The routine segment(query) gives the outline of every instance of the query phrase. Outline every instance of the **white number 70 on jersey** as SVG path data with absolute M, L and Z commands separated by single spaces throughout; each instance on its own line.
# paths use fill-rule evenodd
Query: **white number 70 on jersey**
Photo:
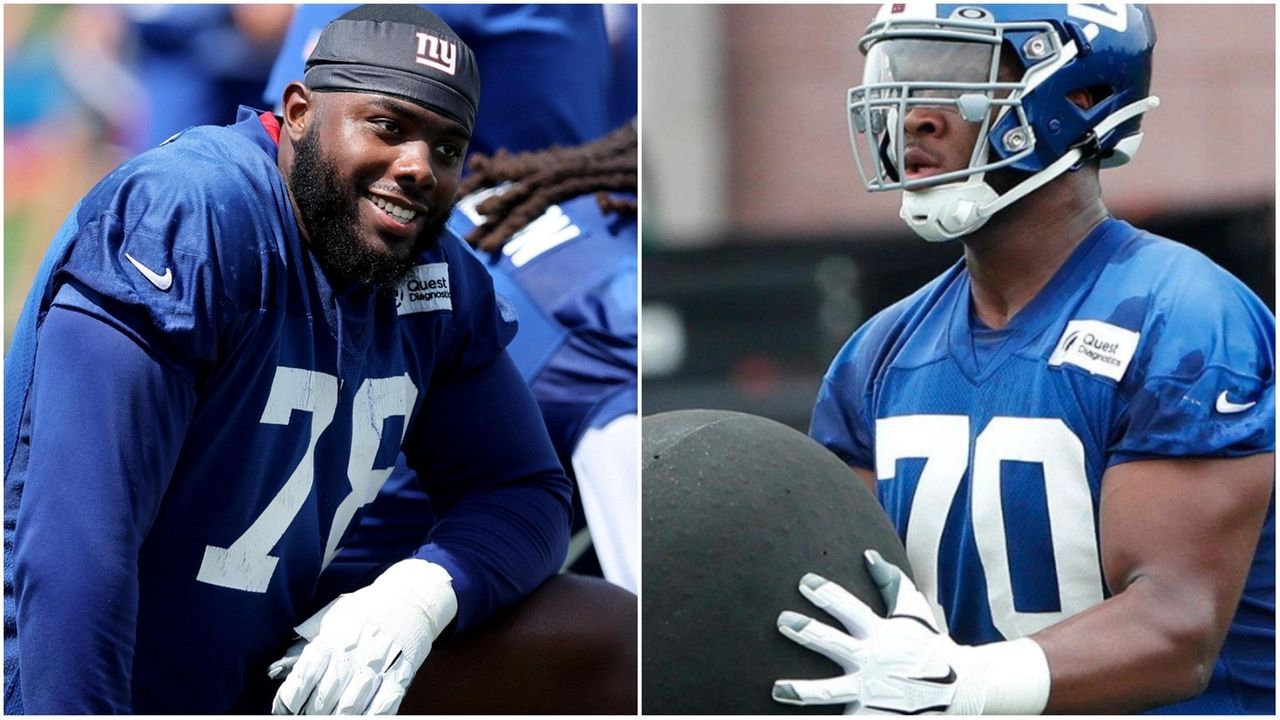
M 916 575 L 915 580 L 945 627 L 946 617 L 938 601 L 938 557 L 944 527 L 966 469 L 971 470 L 971 521 L 974 538 L 984 570 L 993 625 L 1008 639 L 1022 638 L 1102 601 L 1103 591 L 1091 496 L 1086 477 L 1084 449 L 1080 439 L 1058 418 L 994 417 L 972 441 L 972 465 L 970 469 L 970 417 L 958 415 L 913 415 L 881 419 L 876 422 L 876 471 L 878 481 L 894 480 L 899 459 L 925 459 L 911 505 L 905 547 Z M 1001 461 L 1036 463 L 1042 465 L 1049 522 L 1048 529 L 1056 567 L 1060 610 L 1055 612 L 1019 612 L 1015 606 L 1001 493 Z

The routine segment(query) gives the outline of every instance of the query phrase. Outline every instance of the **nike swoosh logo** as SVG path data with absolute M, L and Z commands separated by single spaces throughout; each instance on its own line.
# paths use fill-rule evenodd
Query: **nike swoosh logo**
M 938 677 L 919 677 L 913 678 L 914 680 L 926 682 L 943 685 L 948 685 L 953 684 L 957 681 L 957 676 L 953 668 L 948 668 L 948 672 L 946 675 Z
M 127 253 L 125 253 L 126 259 L 149 281 L 157 288 L 162 291 L 168 291 L 172 285 L 173 279 L 171 268 L 166 268 L 163 275 L 156 273 L 152 270 Z
M 1223 391 L 1217 398 L 1215 408 L 1219 413 L 1226 414 L 1232 414 L 1242 412 L 1256 405 L 1256 401 L 1240 404 L 1230 402 L 1227 397 L 1228 391 Z

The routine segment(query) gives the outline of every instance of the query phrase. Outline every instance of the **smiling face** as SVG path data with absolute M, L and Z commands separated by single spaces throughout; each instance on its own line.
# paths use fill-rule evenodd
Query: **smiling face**
M 285 120 L 288 142 L 282 136 L 281 159 L 304 236 L 324 267 L 344 281 L 367 283 L 385 289 L 394 287 L 409 269 L 416 251 L 435 243 L 454 202 L 469 136 L 464 128 L 450 119 L 412 103 L 382 94 L 345 92 L 311 92 L 299 84 L 285 92 Z

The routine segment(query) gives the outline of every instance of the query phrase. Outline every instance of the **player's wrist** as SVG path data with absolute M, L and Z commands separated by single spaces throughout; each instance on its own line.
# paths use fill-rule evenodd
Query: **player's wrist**
M 416 647 L 427 633 L 428 647 L 453 619 L 457 611 L 457 599 L 452 587 L 452 576 L 441 566 L 421 559 L 411 558 L 393 564 L 370 585 L 370 590 L 397 600 L 404 611 L 387 613 L 377 620 L 384 630 L 408 647 Z
M 1042 713 L 1047 705 L 1050 687 L 1050 674 L 1047 659 L 1041 647 L 1030 638 L 995 643 L 979 646 L 963 646 L 954 661 L 959 683 L 955 699 L 946 713 L 961 715 L 1032 715 Z
M 393 564 L 368 586 L 338 598 L 296 628 L 301 637 L 313 641 L 329 628 L 328 633 L 331 637 L 348 638 L 350 628 L 363 628 L 387 636 L 416 668 L 425 659 L 432 644 L 456 614 L 457 600 L 451 585 L 452 578 L 443 567 L 421 559 L 411 558 Z

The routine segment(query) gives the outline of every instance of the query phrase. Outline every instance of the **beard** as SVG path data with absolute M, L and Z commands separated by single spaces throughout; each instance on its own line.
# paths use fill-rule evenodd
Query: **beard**
M 359 197 L 351 184 L 341 179 L 336 162 L 322 153 L 314 123 L 295 146 L 294 163 L 288 177 L 289 185 L 311 248 L 324 270 L 341 282 L 368 285 L 382 293 L 393 293 L 406 276 L 420 251 L 437 244 L 452 207 L 426 225 L 414 244 L 413 251 L 401 258 L 388 251 L 369 247 L 361 239 Z

